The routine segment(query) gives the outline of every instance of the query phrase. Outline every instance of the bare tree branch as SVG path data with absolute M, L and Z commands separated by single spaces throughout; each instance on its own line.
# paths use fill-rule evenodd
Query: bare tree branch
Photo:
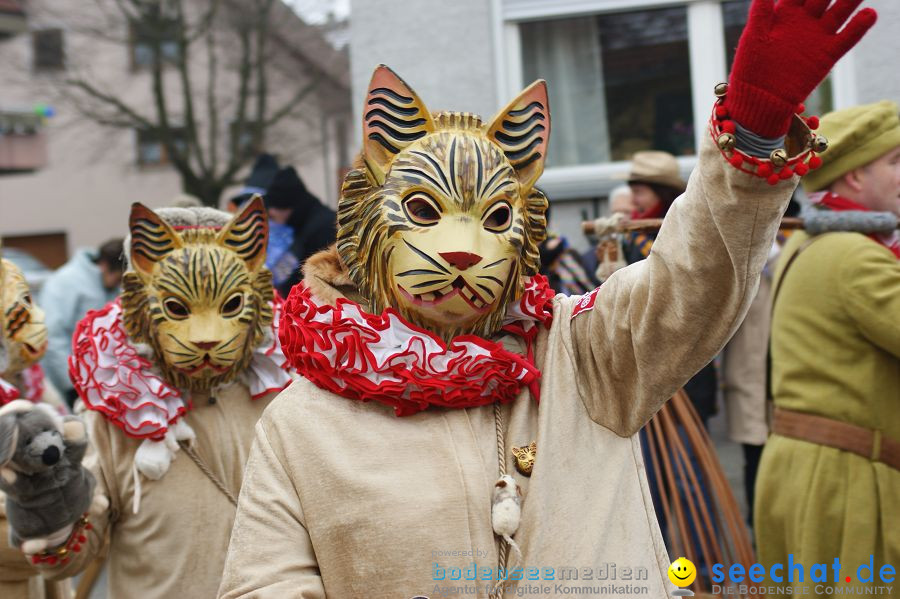
M 210 170 L 213 174 L 218 171 L 219 118 L 218 105 L 216 101 L 217 87 L 217 62 L 216 39 L 214 29 L 210 27 L 206 40 L 206 48 L 208 68 L 207 73 L 208 77 L 207 90 L 207 111 L 209 116 L 208 133 L 208 142 L 210 154 Z M 219 0 L 211 0 L 210 20 L 219 7 Z
M 176 66 L 181 84 L 184 110 L 184 125 L 188 146 L 185 153 L 189 156 L 192 152 L 195 157 L 199 168 L 203 176 L 210 174 L 207 167 L 199 137 L 194 112 L 193 89 L 190 76 L 190 68 L 188 59 L 190 43 L 187 36 L 187 28 L 182 0 L 173 0 L 174 4 L 176 20 L 176 41 L 178 49 L 178 56 L 176 60 Z
M 273 126 L 286 117 L 291 114 L 292 110 L 304 99 L 318 87 L 321 80 L 317 78 L 312 80 L 296 92 L 292 98 L 285 102 L 277 109 L 272 112 L 269 117 L 262 122 L 262 128 L 267 129 Z
M 269 37 L 269 30 L 271 23 L 271 16 L 274 0 L 263 0 L 258 9 L 258 24 L 256 30 L 256 68 L 257 82 L 256 95 L 257 107 L 255 121 L 251 131 L 252 147 L 261 147 L 265 130 L 264 121 L 267 111 L 268 96 L 267 63 L 266 45 Z
M 149 128 L 154 128 L 149 119 L 144 117 L 138 113 L 136 109 L 132 108 L 116 97 L 101 91 L 85 80 L 79 79 L 68 79 L 67 83 L 74 88 L 83 92 L 92 98 L 101 102 L 101 103 L 114 108 L 122 115 L 127 117 L 133 126 Z

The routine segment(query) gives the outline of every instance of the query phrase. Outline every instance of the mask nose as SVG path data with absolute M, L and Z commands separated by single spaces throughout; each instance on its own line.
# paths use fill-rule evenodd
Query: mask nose
M 451 265 L 460 270 L 464 270 L 478 263 L 482 260 L 482 257 L 476 254 L 468 252 L 439 252 L 439 255 Z
M 206 350 L 207 351 L 217 346 L 220 343 L 217 341 L 205 341 L 203 342 L 193 342 L 193 344 L 202 350 Z
M 59 449 L 55 446 L 49 446 L 43 451 L 41 458 L 43 463 L 48 466 L 52 466 L 58 462 L 60 458 L 60 453 Z

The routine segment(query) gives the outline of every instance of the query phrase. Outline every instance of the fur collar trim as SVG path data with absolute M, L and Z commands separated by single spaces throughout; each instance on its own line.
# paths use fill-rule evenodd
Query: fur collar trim
M 336 305 L 338 299 L 350 299 L 358 303 L 363 303 L 356 286 L 350 278 L 348 270 L 339 257 L 336 244 L 309 257 L 303 266 L 304 284 L 317 299 L 329 305 Z

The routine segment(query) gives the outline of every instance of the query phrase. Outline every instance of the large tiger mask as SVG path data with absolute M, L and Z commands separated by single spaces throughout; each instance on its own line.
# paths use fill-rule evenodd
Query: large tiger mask
M 166 381 L 182 389 L 205 392 L 233 380 L 248 366 L 253 351 L 264 339 L 273 317 L 271 302 L 273 298 L 271 274 L 264 266 L 268 232 L 268 222 L 262 200 L 256 196 L 243 211 L 222 227 L 187 227 L 177 230 L 151 210 L 140 204 L 133 204 L 130 219 L 130 270 L 124 274 L 122 299 L 123 323 L 130 338 L 151 348 L 156 365 Z
M 338 212 L 338 249 L 352 279 L 375 312 L 393 306 L 407 320 L 447 338 L 468 332 L 487 337 L 499 330 L 509 304 L 521 295 L 525 281 L 539 269 L 538 245 L 545 235 L 547 198 L 533 186 L 543 170 L 550 127 L 546 85 L 542 80 L 532 84 L 487 124 L 473 114 L 448 112 L 430 113 L 416 93 L 384 65 L 377 68 L 370 83 L 364 110 L 362 158 L 345 177 Z

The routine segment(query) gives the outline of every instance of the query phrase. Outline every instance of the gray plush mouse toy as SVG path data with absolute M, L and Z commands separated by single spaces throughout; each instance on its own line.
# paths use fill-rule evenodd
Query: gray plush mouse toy
M 72 416 L 61 417 L 49 406 L 24 400 L 14 400 L 0 408 L 0 489 L 7 494 L 6 510 L 10 531 L 10 545 L 20 549 L 27 554 L 35 554 L 65 543 L 72 531 L 75 523 L 90 509 L 94 501 L 105 501 L 105 497 L 94 498 L 95 479 L 91 473 L 81 465 L 88 443 L 85 426 L 79 418 Z

